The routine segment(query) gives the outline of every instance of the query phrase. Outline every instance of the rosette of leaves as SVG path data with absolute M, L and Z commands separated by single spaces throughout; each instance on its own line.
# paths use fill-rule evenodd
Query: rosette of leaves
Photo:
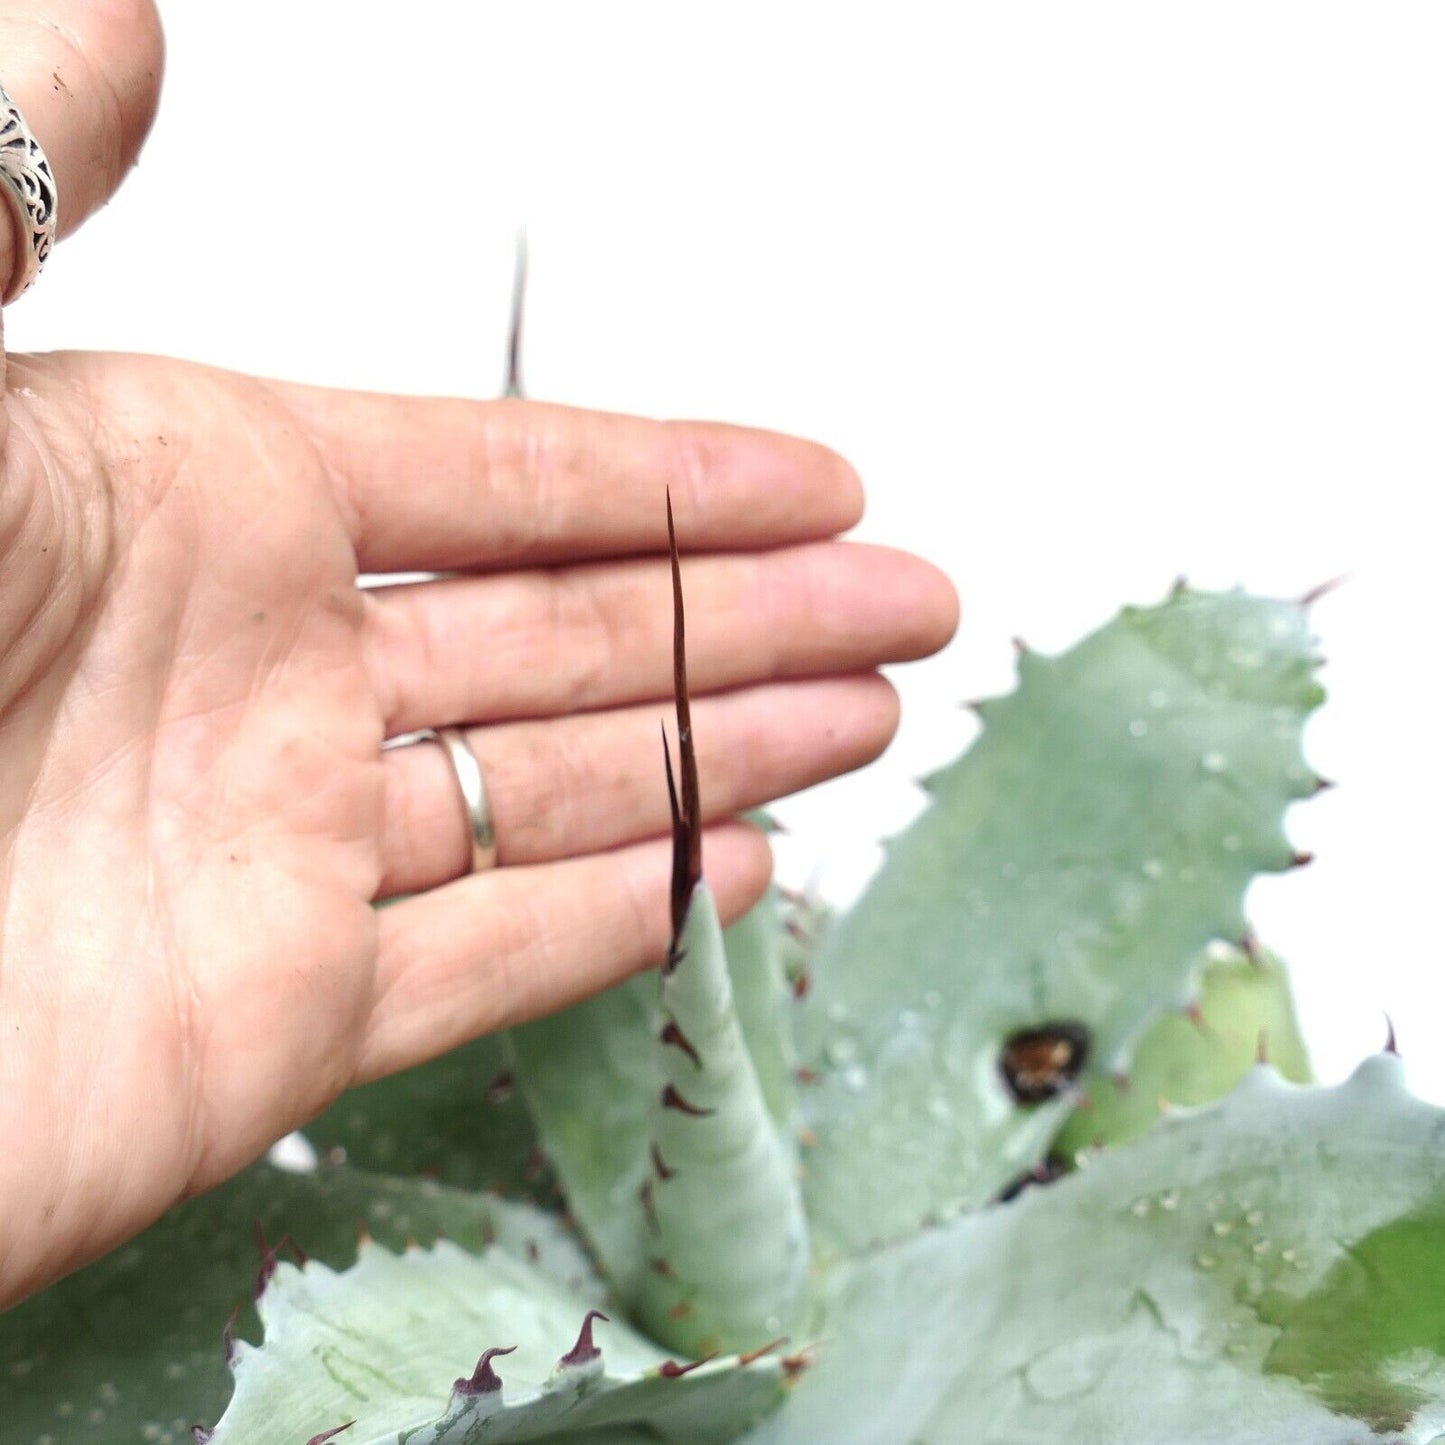
M 1301 727 L 1320 699 L 1306 612 L 1296 604 L 1179 589 L 1158 606 L 1127 610 L 1061 657 L 1023 653 L 1017 691 L 981 706 L 982 732 L 963 757 L 928 781 L 929 809 L 897 840 L 864 897 L 801 948 L 776 896 L 724 934 L 702 877 L 680 586 L 676 596 L 673 944 L 655 975 L 343 1099 L 310 1129 L 323 1165 L 295 1176 L 262 1165 L 165 1219 L 138 1241 L 0 1318 L 0 1393 L 6 1442 L 181 1440 L 189 1427 L 214 1445 L 511 1441 L 1000 1444 L 1068 1439 L 1273 1445 L 1436 1440 L 1445 1426 L 1445 1115 L 1410 1097 L 1388 1052 L 1334 1089 L 1307 1085 L 1283 967 L 1249 936 L 1242 903 L 1251 878 L 1300 863 L 1282 829 L 1286 808 L 1320 786 L 1300 754 Z

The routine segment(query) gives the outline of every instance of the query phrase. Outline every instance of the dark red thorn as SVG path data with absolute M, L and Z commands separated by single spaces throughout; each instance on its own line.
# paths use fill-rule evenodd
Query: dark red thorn
M 1324 596 L 1340 587 L 1350 580 L 1351 574 L 1347 573 L 1335 577 L 1317 585 L 1304 593 L 1297 600 L 1297 605 L 1305 609 L 1309 608 Z
M 500 1104 L 505 1102 L 511 1097 L 515 1083 L 513 1074 L 508 1070 L 500 1071 L 486 1088 L 485 1095 L 487 1102 L 494 1104 Z
M 1395 1028 L 1392 1018 L 1387 1012 L 1384 1016 L 1387 1026 L 1387 1036 L 1383 1052 L 1399 1057 L 1399 1051 Z
M 1338 786 L 1337 782 L 1321 775 L 1316 775 L 1313 787 L 1313 791 L 1314 795 L 1334 789 Z
M 236 1348 L 234 1336 L 235 1325 L 244 1306 L 244 1301 L 236 1305 L 223 1327 L 222 1334 L 222 1348 L 224 1362 L 228 1368 L 233 1368 L 236 1354 Z
M 639 1190 L 639 1198 L 646 1222 L 653 1233 L 661 1233 L 661 1226 L 656 1210 L 653 1192 L 653 1181 L 649 1179 L 644 1181 Z
M 805 1370 L 811 1366 L 812 1361 L 806 1351 L 800 1351 L 792 1355 L 784 1357 L 780 1362 L 785 1376 L 789 1381 L 793 1381 Z
M 596 1345 L 593 1338 L 593 1321 L 611 1322 L 609 1317 L 599 1310 L 594 1309 L 588 1311 L 583 1320 L 577 1340 L 571 1350 L 560 1359 L 559 1367 L 574 1367 L 587 1364 L 601 1356 L 601 1350 Z
M 1314 861 L 1314 853 L 1307 851 L 1299 851 L 1292 855 L 1289 865 L 1292 868 L 1298 868 L 1306 866 Z
M 193 1424 L 189 1427 L 196 1445 L 209 1445 L 214 1433 L 213 1429 L 199 1424 Z
M 788 1343 L 788 1337 L 779 1337 L 750 1352 L 738 1355 L 737 1364 L 744 1367 L 773 1352 Z
M 253 1288 L 252 1300 L 258 1302 L 273 1276 L 280 1261 L 281 1252 L 289 1247 L 298 1266 L 304 1266 L 307 1261 L 307 1256 L 288 1234 L 283 1234 L 273 1247 L 267 1245 L 261 1223 L 258 1219 L 254 1223 L 255 1238 L 261 1254 L 261 1260 Z
M 670 1306 L 667 1313 L 670 1319 L 676 1322 L 681 1321 L 691 1316 L 694 1311 L 694 1307 L 690 1300 L 682 1300 Z
M 658 1368 L 658 1373 L 662 1378 L 671 1379 L 681 1378 L 716 1358 L 716 1353 L 707 1355 L 696 1361 L 683 1365 L 671 1360 L 664 1361 Z
M 715 1113 L 715 1110 L 693 1106 L 684 1099 L 673 1085 L 669 1083 L 662 1092 L 661 1099 L 662 1107 L 671 1108 L 693 1117 L 708 1117 Z
M 1237 945 L 1249 962 L 1257 966 L 1261 965 L 1262 957 L 1258 938 L 1252 927 L 1247 926 Z
M 658 1258 L 649 1261 L 649 1268 L 661 1278 L 674 1278 L 675 1274 L 667 1258 Z
M 370 1243 L 372 1239 L 369 1229 L 364 1219 L 358 1218 L 356 1221 L 356 1230 L 358 1246 L 359 1248 Z
M 502 1390 L 502 1383 L 490 1364 L 494 1357 L 512 1353 L 517 1346 L 503 1348 L 492 1348 L 485 1351 L 479 1359 L 471 1377 L 455 1379 L 452 1389 L 454 1394 L 469 1398 Z
M 669 1019 L 659 1035 L 660 1043 L 680 1048 L 698 1069 L 702 1067 L 702 1061 L 697 1051 L 675 1020 Z
M 811 988 L 812 981 L 810 972 L 803 968 L 793 979 L 791 987 L 792 995 L 795 1001 L 801 1001 L 807 996 Z
M 671 922 L 674 948 L 682 932 L 692 895 L 701 877 L 701 812 L 698 768 L 691 730 L 690 705 L 686 668 L 685 621 L 679 555 L 669 488 L 666 495 L 666 507 L 673 596 L 673 674 L 679 757 L 677 787 L 669 786 L 673 801 L 673 863 L 671 883 Z
M 820 1077 L 817 1071 L 807 1066 L 800 1065 L 795 1068 L 794 1075 L 796 1082 L 803 1085 L 811 1085 L 817 1083 Z
M 1017 656 L 1022 657 L 1028 654 L 1031 650 L 1026 642 L 1020 636 L 1015 636 L 1010 640 Z
M 1215 1037 L 1215 1032 L 1205 1018 L 1201 1006 L 1198 1001 L 1193 1001 L 1187 1005 L 1183 1011 L 1185 1018 L 1206 1038 Z
M 1180 574 L 1175 579 L 1171 586 L 1169 595 L 1171 599 L 1176 599 L 1189 591 L 1189 586 L 1185 574 Z
M 650 1157 L 656 1178 L 661 1182 L 665 1182 L 674 1177 L 677 1171 L 668 1167 L 662 1158 L 659 1147 L 655 1141 L 650 1146 Z
M 354 1420 L 315 1435 L 308 1440 L 307 1445 L 323 1445 L 354 1425 Z

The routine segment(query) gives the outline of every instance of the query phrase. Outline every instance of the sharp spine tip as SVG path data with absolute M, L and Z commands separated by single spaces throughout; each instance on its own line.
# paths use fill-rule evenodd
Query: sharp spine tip
M 1387 1012 L 1384 1016 L 1387 1027 L 1387 1036 L 1383 1051 L 1388 1054 L 1398 1057 L 1400 1056 L 1395 1027 L 1391 1017 Z

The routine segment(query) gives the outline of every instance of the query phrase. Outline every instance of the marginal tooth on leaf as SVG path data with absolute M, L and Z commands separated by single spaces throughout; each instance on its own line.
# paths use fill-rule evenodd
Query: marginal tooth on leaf
M 259 1301 L 278 1267 L 281 1251 L 289 1247 L 298 1266 L 305 1266 L 308 1257 L 288 1234 L 283 1234 L 273 1246 L 267 1245 L 261 1222 L 257 1219 L 254 1223 L 255 1238 L 261 1255 L 261 1260 L 253 1287 L 253 1301 Z
M 1256 1053 L 1256 1063 L 1260 1065 L 1267 1065 L 1270 1061 L 1268 1043 L 1268 1031 L 1262 1028 L 1259 1032 Z
M 572 1349 L 559 1360 L 559 1367 L 573 1367 L 585 1365 L 599 1358 L 602 1352 L 594 1342 L 593 1327 L 595 1320 L 610 1323 L 610 1318 L 599 1310 L 593 1309 L 587 1312 L 582 1323 L 577 1340 Z
M 1307 851 L 1297 851 L 1292 856 L 1289 863 L 1290 868 L 1298 868 L 1306 866 L 1314 861 L 1314 853 Z
M 1011 640 L 1014 649 L 1017 656 L 1022 657 L 1028 654 L 1031 650 L 1027 643 L 1019 636 L 1015 635 Z
M 1313 792 L 1317 795 L 1322 792 L 1334 789 L 1338 786 L 1337 782 L 1322 775 L 1316 775 L 1313 786 Z
M 794 1380 L 812 1365 L 813 1361 L 809 1351 L 805 1349 L 797 1352 L 792 1355 L 783 1357 L 780 1363 L 785 1376 L 790 1381 Z
M 641 1184 L 639 1191 L 639 1198 L 647 1225 L 654 1234 L 661 1234 L 661 1225 L 657 1215 L 653 1193 L 653 1182 L 650 1178 Z
M 199 1424 L 191 1424 L 190 1429 L 195 1445 L 209 1445 L 214 1433 L 213 1429 Z
M 1203 1035 L 1208 1038 L 1215 1037 L 1215 1031 L 1205 1018 L 1198 1000 L 1189 1003 L 1183 1010 L 1185 1018 Z
M 1171 586 L 1168 594 L 1171 600 L 1176 600 L 1189 592 L 1189 586 L 1185 574 L 1180 574 L 1175 579 Z
M 781 1336 L 754 1350 L 738 1356 L 737 1363 L 740 1367 L 745 1367 L 788 1344 L 788 1337 Z
M 659 1039 L 661 1043 L 679 1048 L 699 1070 L 703 1067 L 700 1055 L 675 1020 L 669 1019 L 659 1035 Z
M 668 1379 L 679 1379 L 715 1359 L 716 1354 L 709 1354 L 697 1360 L 684 1365 L 671 1360 L 664 1361 L 658 1368 L 657 1372 L 660 1377 Z
M 1399 1051 L 1395 1028 L 1391 1017 L 1387 1012 L 1384 1016 L 1387 1026 L 1387 1036 L 1383 1051 L 1388 1054 L 1399 1056 Z
M 497 1104 L 505 1103 L 511 1096 L 514 1088 L 514 1077 L 511 1071 L 503 1070 L 497 1074 L 487 1087 L 484 1096 L 488 1103 Z
M 801 1001 L 806 998 L 811 988 L 812 980 L 810 972 L 805 968 L 799 971 L 792 981 L 791 988 L 792 996 L 795 1001 Z
M 794 1077 L 796 1082 L 803 1085 L 811 1085 L 817 1083 L 820 1077 L 816 1070 L 804 1065 L 799 1065 L 794 1070 Z
M 663 1089 L 660 1101 L 663 1107 L 673 1109 L 693 1117 L 710 1117 L 716 1110 L 694 1106 L 684 1099 L 673 1085 L 669 1083 Z
M 1298 606 L 1307 609 L 1324 596 L 1345 584 L 1350 578 L 1351 574 L 1347 573 L 1336 576 L 1309 589 L 1296 600 Z
M 358 1248 L 364 1247 L 372 1243 L 372 1237 L 364 1219 L 358 1217 L 355 1223 Z
M 657 1143 L 653 1142 L 650 1146 L 650 1157 L 656 1178 L 662 1183 L 674 1177 L 677 1171 L 668 1167 L 663 1159 Z
M 494 1357 L 513 1353 L 517 1346 L 501 1348 L 490 1348 L 482 1354 L 471 1376 L 455 1380 L 452 1388 L 453 1394 L 466 1397 L 471 1397 L 498 1392 L 502 1389 L 502 1382 L 493 1369 L 491 1362 Z
M 356 1423 L 352 1420 L 338 1426 L 314 1435 L 307 1441 L 307 1445 L 323 1445 L 350 1428 Z
M 1238 947 L 1251 964 L 1262 966 L 1262 957 L 1260 945 L 1256 934 L 1252 927 L 1246 927 L 1238 942 Z
M 224 1362 L 228 1368 L 233 1368 L 235 1363 L 237 1350 L 234 1334 L 235 1326 L 244 1305 L 244 1301 L 236 1305 L 223 1327 L 222 1334 L 222 1348 Z
M 663 1278 L 675 1278 L 675 1273 L 667 1258 L 657 1258 L 649 1261 L 649 1267 L 653 1273 Z
M 691 1316 L 694 1311 L 694 1307 L 690 1300 L 682 1300 L 669 1307 L 667 1312 L 670 1319 L 674 1321 L 681 1321 Z

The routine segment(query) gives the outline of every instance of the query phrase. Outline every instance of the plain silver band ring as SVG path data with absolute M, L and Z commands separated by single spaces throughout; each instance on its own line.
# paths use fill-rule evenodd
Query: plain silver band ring
M 438 729 L 423 729 L 416 734 L 415 741 L 435 741 L 444 748 L 459 786 L 465 818 L 471 837 L 471 873 L 486 871 L 497 866 L 497 851 L 495 831 L 480 764 L 459 727 L 446 727 Z
M 8 94 L 0 86 L 0 183 L 18 224 L 13 271 L 0 298 L 0 305 L 8 305 L 34 282 L 49 255 L 56 231 L 57 191 L 51 167 L 41 147 Z

